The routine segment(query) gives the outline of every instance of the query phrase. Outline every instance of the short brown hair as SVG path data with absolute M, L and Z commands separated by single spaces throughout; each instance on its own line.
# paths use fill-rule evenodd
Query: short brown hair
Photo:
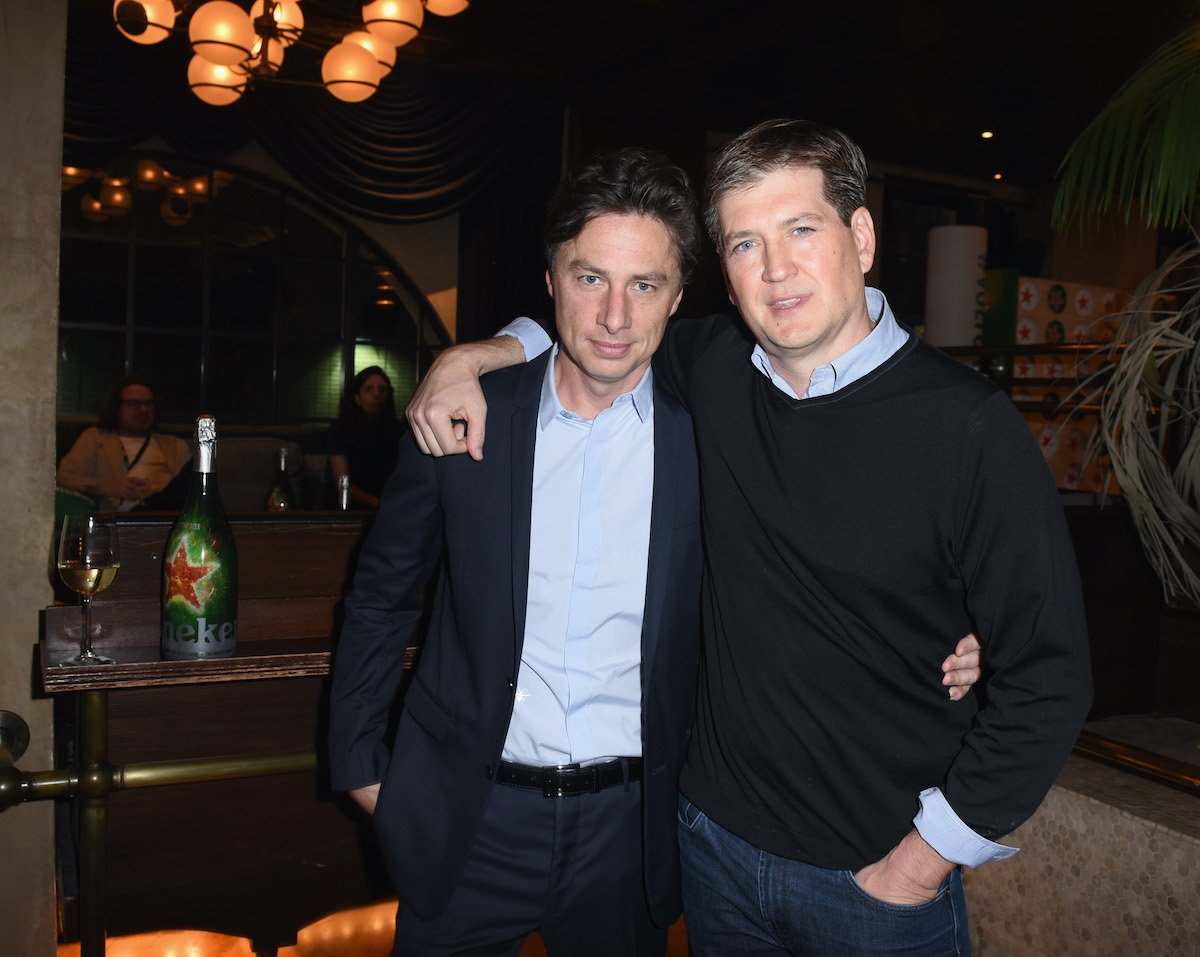
M 553 271 L 560 246 L 578 236 L 592 219 L 605 214 L 633 214 L 657 218 L 667 230 L 676 254 L 682 282 L 686 282 L 696 263 L 700 242 L 700 231 L 695 198 L 686 173 L 660 153 L 640 148 L 626 148 L 599 155 L 587 163 L 572 170 L 562 182 L 549 203 L 543 235 L 547 263 Z
M 865 204 L 867 172 L 865 158 L 860 148 L 841 130 L 798 119 L 774 119 L 759 124 L 741 134 L 724 147 L 718 155 L 706 182 L 704 220 L 709 235 L 719 252 L 722 244 L 716 204 L 726 193 L 753 185 L 770 173 L 789 167 L 815 168 L 822 172 L 825 198 L 836 210 L 843 224 L 849 225 L 852 214 Z

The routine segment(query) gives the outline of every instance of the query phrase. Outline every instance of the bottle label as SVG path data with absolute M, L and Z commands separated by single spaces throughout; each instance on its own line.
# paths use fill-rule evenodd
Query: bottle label
M 236 556 L 230 563 L 228 543 L 212 531 L 205 535 L 188 528 L 191 523 L 181 523 L 169 538 L 163 570 L 162 650 L 167 659 L 225 657 L 234 654 L 236 638 Z

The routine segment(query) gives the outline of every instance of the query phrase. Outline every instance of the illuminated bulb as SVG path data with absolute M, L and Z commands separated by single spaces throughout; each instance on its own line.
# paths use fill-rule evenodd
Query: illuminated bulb
M 65 190 L 81 184 L 90 178 L 90 170 L 70 165 L 62 167 L 62 188 Z
M 346 102 L 359 102 L 371 96 L 378 87 L 382 72 L 374 56 L 361 46 L 351 43 L 339 43 L 330 48 L 322 61 L 322 77 L 326 87 L 332 95 Z
M 389 74 L 395 63 L 396 57 L 395 47 L 380 38 L 366 31 L 356 31 L 346 35 L 341 42 L 356 44 L 364 48 L 375 58 L 381 69 L 380 79 Z
M 425 6 L 428 12 L 440 16 L 447 17 L 454 16 L 466 10 L 469 6 L 469 0 L 426 0 Z
M 82 197 L 81 204 L 81 211 L 83 216 L 90 221 L 95 222 L 101 222 L 107 219 L 100 202 L 98 198 L 90 194 L 86 194 Z
M 262 36 L 257 36 L 252 46 L 245 72 L 271 76 L 277 75 L 283 63 L 285 44 L 280 40 L 271 38 L 266 41 L 267 54 L 264 60 L 261 56 L 264 40 Z
M 169 175 L 163 167 L 153 160 L 145 159 L 137 161 L 136 183 L 139 188 L 148 190 L 157 188 L 168 180 Z
M 279 31 L 278 39 L 285 47 L 291 45 L 298 40 L 304 26 L 304 16 L 298 3 L 293 0 L 278 0 L 273 8 L 272 16 Z M 249 16 L 253 22 L 264 14 L 264 0 L 256 0 L 250 7 Z
M 424 8 L 420 0 L 376 0 L 363 6 L 363 20 L 369 32 L 396 47 L 402 46 L 417 36 L 423 22 Z
M 100 209 L 109 216 L 119 216 L 127 214 L 131 210 L 132 196 L 124 179 L 104 179 L 99 196 Z
M 119 32 L 133 42 L 145 45 L 154 44 L 166 39 L 170 34 L 177 15 L 171 0 L 116 0 L 113 5 L 113 18 Z
M 185 181 L 183 184 L 185 194 L 201 200 L 206 199 L 208 194 L 208 180 L 205 175 L 197 176 Z
M 994 137 L 994 132 L 989 130 L 981 131 L 980 137 L 984 139 L 990 139 Z
M 1002 180 L 1002 173 L 996 171 L 993 175 L 992 179 L 998 181 Z
M 248 56 L 255 37 L 255 32 L 250 16 L 241 8 L 229 0 L 210 0 L 198 7 L 193 14 L 189 26 L 189 37 L 194 53 L 213 63 L 226 66 L 238 64 Z
M 235 102 L 245 90 L 245 78 L 232 70 L 229 66 L 213 63 L 198 55 L 193 57 L 188 67 L 187 76 L 189 88 L 201 101 L 214 106 L 223 106 Z

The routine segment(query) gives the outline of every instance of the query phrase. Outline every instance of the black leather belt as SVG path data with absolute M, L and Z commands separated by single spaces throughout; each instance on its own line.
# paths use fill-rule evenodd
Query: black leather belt
M 592 793 L 631 781 L 641 780 L 642 772 L 642 758 L 622 758 L 611 761 L 587 766 L 571 765 L 552 767 L 536 767 L 500 761 L 495 779 L 497 783 L 526 789 L 541 790 L 545 797 L 561 797 Z

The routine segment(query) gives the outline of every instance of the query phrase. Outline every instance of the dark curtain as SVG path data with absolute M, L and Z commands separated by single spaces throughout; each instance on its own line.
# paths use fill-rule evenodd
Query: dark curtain
M 460 219 L 459 281 L 457 335 L 460 342 L 489 336 L 519 314 L 536 319 L 554 335 L 553 306 L 544 282 L 546 266 L 541 237 L 546 204 L 559 180 L 562 120 L 546 123 L 531 135 L 525 161 L 513 170 L 511 177 L 497 184 L 463 210 Z
M 299 183 L 334 208 L 379 222 L 408 223 L 432 220 L 460 210 L 524 178 L 531 144 L 545 145 L 547 130 L 561 128 L 562 95 L 502 77 L 459 74 L 401 59 L 371 99 L 355 104 L 342 103 L 321 88 L 261 82 L 228 107 L 203 105 L 186 87 L 186 66 L 191 54 L 185 39 L 176 37 L 150 47 L 135 46 L 116 31 L 107 4 L 96 8 L 72 4 L 69 14 L 64 162 L 84 166 L 98 165 L 157 134 L 179 155 L 212 163 L 255 140 Z M 288 48 L 285 74 L 319 79 L 321 51 L 298 46 Z M 556 141 L 551 147 L 556 165 L 559 149 Z

